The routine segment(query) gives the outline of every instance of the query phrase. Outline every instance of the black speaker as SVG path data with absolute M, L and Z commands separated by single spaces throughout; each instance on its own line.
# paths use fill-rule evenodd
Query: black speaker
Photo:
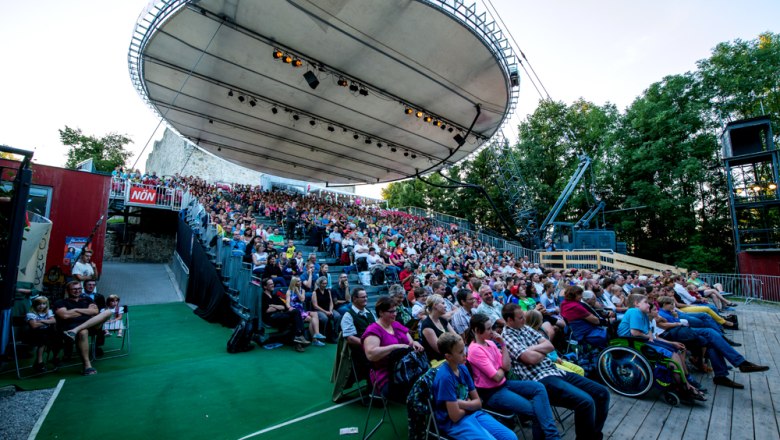
M 316 89 L 319 85 L 319 81 L 315 74 L 311 71 L 308 71 L 303 75 L 309 85 L 312 89 Z

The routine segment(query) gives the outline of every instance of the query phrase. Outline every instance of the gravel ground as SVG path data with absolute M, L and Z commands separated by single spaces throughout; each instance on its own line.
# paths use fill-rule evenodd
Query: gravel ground
M 50 389 L 31 391 L 17 391 L 13 396 L 0 397 L 0 415 L 0 439 L 5 440 L 20 440 L 27 439 L 29 435 L 54 391 L 54 388 Z

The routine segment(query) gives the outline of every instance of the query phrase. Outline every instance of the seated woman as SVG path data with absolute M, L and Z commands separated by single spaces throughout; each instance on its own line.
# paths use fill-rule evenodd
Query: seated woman
M 340 323 L 341 315 L 334 307 L 335 305 L 331 291 L 327 285 L 327 279 L 324 277 L 319 277 L 315 283 L 315 289 L 311 297 L 311 302 L 312 312 L 318 315 L 319 322 L 321 326 L 325 331 L 331 341 L 335 341 L 338 327 Z
M 584 342 L 599 347 L 605 347 L 608 341 L 607 330 L 609 323 L 606 319 L 602 318 L 593 310 L 585 304 L 581 302 L 583 291 L 581 286 L 567 286 L 564 295 L 564 300 L 561 305 L 561 314 L 568 323 L 572 333 L 572 337 L 579 342 Z
M 693 284 L 696 288 L 699 294 L 707 298 L 711 299 L 717 308 L 722 311 L 727 307 L 736 307 L 736 304 L 727 300 L 722 294 L 722 286 L 717 282 L 714 286 L 710 286 L 702 280 L 698 278 L 698 272 L 694 270 L 690 272 L 689 277 L 686 282 L 689 285 Z
M 437 342 L 437 348 L 444 354 L 447 361 L 438 368 L 433 383 L 433 412 L 439 429 L 450 438 L 459 439 L 517 440 L 517 436 L 509 429 L 481 410 L 482 404 L 467 368 L 463 365 L 466 359 L 464 352 L 464 342 L 460 336 L 446 332 Z
M 278 264 L 275 256 L 268 256 L 268 262 L 263 273 L 263 279 L 271 279 L 277 287 L 287 287 L 288 283 L 283 276 L 283 272 L 281 266 Z
M 446 307 L 442 296 L 435 294 L 428 297 L 426 301 L 426 309 L 428 316 L 419 324 L 422 331 L 422 344 L 430 361 L 440 361 L 444 360 L 444 356 L 438 352 L 437 343 L 438 339 L 443 333 L 448 332 L 456 334 L 447 320 L 443 316 L 446 312 Z
M 369 325 L 362 337 L 363 346 L 367 359 L 372 363 L 371 374 L 371 383 L 374 384 L 374 388 L 386 396 L 391 395 L 389 388 L 389 380 L 391 372 L 390 355 L 394 350 L 411 348 L 418 352 L 424 352 L 423 346 L 412 339 L 407 328 L 395 321 L 397 309 L 394 301 L 389 296 L 382 296 L 377 301 L 375 307 L 377 321 Z
M 534 439 L 560 439 L 545 387 L 541 383 L 533 381 L 510 380 L 506 377 L 511 368 L 511 360 L 507 347 L 500 334 L 493 330 L 490 318 L 483 314 L 476 314 L 470 319 L 468 338 L 468 361 L 472 368 L 474 382 L 479 396 L 487 407 L 498 410 L 509 411 L 525 418 L 532 418 Z M 532 310 L 539 316 L 539 324 L 541 324 L 541 313 Z M 501 345 L 500 350 L 496 343 Z
M 317 313 L 311 312 L 307 312 L 304 305 L 305 301 L 305 294 L 301 286 L 300 279 L 296 277 L 291 278 L 291 283 L 286 293 L 286 304 L 292 309 L 297 310 L 300 314 L 303 322 L 310 322 L 310 332 L 312 333 L 313 345 L 318 346 L 324 346 L 325 344 L 321 340 L 326 338 L 319 332 L 319 318 Z
M 292 327 L 293 341 L 296 345 L 296 351 L 300 352 L 304 351 L 304 346 L 310 343 L 304 336 L 304 324 L 303 315 L 300 310 L 297 310 L 274 293 L 274 284 L 272 280 L 266 280 L 263 284 L 263 293 L 260 298 L 263 322 L 276 328 L 284 330 L 288 327 Z
M 665 286 L 662 290 L 666 295 L 675 299 L 675 307 L 685 314 L 694 314 L 696 315 L 705 314 L 714 321 L 718 325 L 728 329 L 733 329 L 734 324 L 713 311 L 711 308 L 703 305 L 689 305 L 683 301 L 671 286 Z M 682 317 L 686 319 L 690 319 L 686 316 Z
M 265 249 L 265 245 L 261 242 L 257 242 L 254 247 L 254 251 L 252 254 L 252 275 L 255 277 L 262 278 L 264 275 L 264 271 L 268 261 L 268 255 Z
M 578 365 L 564 360 L 558 355 L 557 351 L 554 350 L 546 355 L 555 365 L 558 369 L 574 373 L 584 377 L 584 369 Z M 537 331 L 542 337 L 549 340 L 548 335 L 541 328 L 543 322 L 542 315 L 538 310 L 530 310 L 525 313 L 525 317 L 526 325 Z
M 706 399 L 701 390 L 697 389 L 691 382 L 684 379 L 688 375 L 685 357 L 685 347 L 683 343 L 669 341 L 656 337 L 650 327 L 650 305 L 644 295 L 630 294 L 625 304 L 629 307 L 618 327 L 618 335 L 622 337 L 629 337 L 646 339 L 648 345 L 661 356 L 672 359 L 681 369 L 681 373 L 674 372 L 675 381 L 681 386 L 684 396 L 694 400 L 705 401 Z

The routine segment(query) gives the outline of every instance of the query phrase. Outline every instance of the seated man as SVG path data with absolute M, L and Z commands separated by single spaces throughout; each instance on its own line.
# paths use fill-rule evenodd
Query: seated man
M 476 313 L 483 314 L 489 317 L 491 321 L 502 326 L 505 325 L 501 312 L 503 306 L 497 301 L 494 298 L 493 292 L 489 285 L 485 284 L 479 288 L 479 294 L 483 301 L 476 309 Z
M 363 350 L 361 338 L 367 327 L 372 323 L 376 322 L 376 318 L 372 312 L 366 308 L 367 302 L 367 293 L 363 287 L 356 287 L 351 294 L 351 306 L 344 315 L 341 321 L 341 330 L 342 336 L 352 349 L 352 358 L 359 374 L 364 373 L 368 373 L 369 365 L 368 361 Z
M 530 327 L 525 327 L 525 314 L 518 304 L 508 304 L 503 307 L 502 313 L 506 326 L 502 335 L 508 347 L 513 372 L 518 379 L 538 381 L 544 385 L 547 391 L 551 405 L 573 409 L 575 413 L 575 429 L 577 438 L 599 439 L 603 438 L 602 430 L 608 413 L 610 397 L 607 388 L 591 380 L 573 373 L 557 369 L 547 355 L 554 350 L 553 345 Z
M 100 313 L 96 304 L 89 297 L 81 295 L 83 290 L 79 281 L 74 280 L 66 284 L 66 298 L 58 301 L 54 304 L 55 315 L 59 328 L 64 331 L 65 336 L 76 342 L 78 351 L 83 363 L 83 376 L 97 374 L 97 370 L 92 367 L 90 360 L 88 334 L 90 329 L 94 329 L 99 334 L 103 323 L 111 317 L 113 312 L 109 310 Z

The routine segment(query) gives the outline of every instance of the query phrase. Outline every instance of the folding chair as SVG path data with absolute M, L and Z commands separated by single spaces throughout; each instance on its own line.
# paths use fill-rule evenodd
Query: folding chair
M 389 420 L 394 432 L 396 438 L 401 438 L 392 419 L 389 409 L 390 400 L 377 389 L 376 383 L 374 383 L 371 388 L 371 392 L 368 394 L 369 404 L 363 432 L 364 432 L 362 439 L 365 440 L 369 439 L 381 426 L 384 422 L 386 417 Z M 381 401 L 383 408 L 382 416 L 375 426 L 369 432 L 368 430 L 369 422 L 374 402 L 377 399 Z

